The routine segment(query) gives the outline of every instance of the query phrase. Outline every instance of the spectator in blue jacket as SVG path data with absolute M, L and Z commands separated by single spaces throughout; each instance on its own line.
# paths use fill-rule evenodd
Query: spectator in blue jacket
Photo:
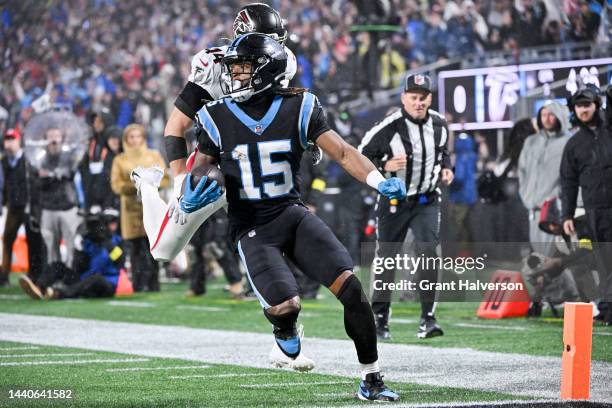
M 469 230 L 465 227 L 465 222 L 473 205 L 477 202 L 478 197 L 476 183 L 476 179 L 478 156 L 475 145 L 474 139 L 466 133 L 462 133 L 457 136 L 455 143 L 455 177 L 450 187 L 450 201 L 452 205 L 450 208 L 450 214 L 457 236 L 455 237 L 457 242 L 464 242 L 469 241 Z
M 20 278 L 20 286 L 32 299 L 57 299 L 85 297 L 83 298 L 113 297 L 118 284 L 120 272 L 124 264 L 124 257 L 121 238 L 117 233 L 118 210 L 108 209 L 102 213 L 86 215 L 84 222 L 80 226 L 76 237 L 72 268 L 60 262 L 53 262 L 35 282 L 27 277 Z

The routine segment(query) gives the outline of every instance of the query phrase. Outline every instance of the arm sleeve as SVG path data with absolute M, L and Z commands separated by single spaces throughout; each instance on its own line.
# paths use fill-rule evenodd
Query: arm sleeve
M 449 169 L 453 170 L 452 166 L 451 161 L 450 153 L 448 147 L 449 135 L 450 137 L 449 129 L 447 124 L 444 120 L 443 127 L 443 128 L 446 133 L 446 140 L 444 144 L 441 149 L 442 153 L 442 162 L 441 164 L 443 169 Z
M 387 161 L 385 151 L 388 144 L 385 137 L 386 131 L 386 127 L 381 128 L 376 125 L 365 134 L 358 148 L 359 152 L 368 158 L 377 168 L 383 175 L 385 171 L 384 168 Z
M 317 98 L 315 103 L 308 127 L 308 132 L 307 137 L 309 141 L 315 142 L 320 135 L 330 130 L 330 128 L 327 122 L 327 116 L 324 109 L 319 103 Z
M 206 102 L 214 100 L 213 99 L 208 91 L 192 82 L 188 81 L 175 101 L 175 106 L 183 113 L 187 116 L 193 119 L 198 111 L 203 107 Z
M 568 143 L 564 150 L 560 168 L 561 190 L 562 212 L 562 216 L 563 220 L 573 219 L 576 207 L 579 184 L 579 177 L 576 164 L 572 153 L 571 144 Z
M 206 155 L 214 157 L 219 161 L 220 155 L 220 149 L 212 140 L 204 128 L 199 128 L 197 137 L 198 141 L 198 151 Z

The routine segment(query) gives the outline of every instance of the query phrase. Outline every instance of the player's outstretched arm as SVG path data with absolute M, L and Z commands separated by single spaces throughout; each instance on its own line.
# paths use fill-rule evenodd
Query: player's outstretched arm
M 186 141 L 184 137 L 185 132 L 193 125 L 192 119 L 186 115 L 180 110 L 178 108 L 174 107 L 166 124 L 164 133 L 165 137 L 170 139 L 165 139 L 166 148 L 166 152 L 172 172 L 175 177 L 180 174 L 186 173 L 187 149 Z
M 371 161 L 363 155 L 354 147 L 347 143 L 333 130 L 328 130 L 320 135 L 316 141 L 318 146 L 335 161 L 339 163 L 346 171 L 359 181 L 367 184 L 374 188 L 387 197 L 403 199 L 406 195 L 405 183 L 401 180 L 395 177 L 387 179 L 379 172 Z

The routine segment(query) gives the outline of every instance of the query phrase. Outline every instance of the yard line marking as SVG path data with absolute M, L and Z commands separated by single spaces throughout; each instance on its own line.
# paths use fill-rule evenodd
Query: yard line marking
M 407 319 L 397 318 L 395 319 L 391 319 L 391 323 L 404 324 L 412 324 L 417 323 L 417 320 L 413 319 Z
M 76 360 L 68 361 L 64 360 L 46 361 L 36 361 L 14 362 L 0 362 L 0 366 L 23 366 L 46 365 L 69 365 L 80 364 L 103 363 L 122 363 L 143 362 L 147 362 L 151 359 L 143 358 L 139 358 L 137 359 L 105 359 L 83 360 Z
M 21 347 L 4 347 L 0 348 L 0 351 L 8 351 L 27 350 L 31 350 L 40 349 L 40 347 L 36 346 L 25 346 Z
M 133 307 L 136 308 L 150 308 L 156 306 L 152 303 L 146 302 L 124 301 L 121 301 L 113 300 L 115 301 L 110 301 L 106 302 L 108 305 L 115 306 Z
M 177 309 L 192 310 L 196 311 L 217 312 L 227 312 L 231 310 L 229 308 L 219 307 L 208 306 L 186 305 L 179 305 L 178 304 Z
M 96 353 L 47 353 L 37 354 L 33 353 L 35 354 L 20 354 L 4 355 L 0 354 L 0 358 L 10 358 L 33 357 L 52 357 L 59 356 L 57 357 L 66 356 L 80 356 L 93 355 Z
M 69 347 L 74 351 L 112 352 L 121 354 L 106 356 L 92 356 L 92 358 L 122 358 L 126 357 L 169 358 L 180 360 L 166 365 L 213 364 L 235 365 L 264 369 L 271 368 L 267 358 L 270 348 L 270 335 L 265 333 L 241 332 L 226 330 L 199 329 L 172 325 L 143 324 L 7 313 L 0 312 L 0 340 L 13 343 L 0 343 L 1 346 L 27 345 Z M 530 400 L 541 398 L 558 399 L 558 379 L 561 357 L 479 351 L 467 348 L 380 343 L 379 358 L 385 367 L 385 373 L 396 383 L 420 384 L 424 386 L 452 387 L 479 390 L 484 390 L 516 395 L 515 399 L 526 397 Z M 334 340 L 308 337 L 308 355 L 327 363 L 318 367 L 317 373 L 338 376 L 331 378 L 284 378 L 277 381 L 355 380 L 355 374 L 359 369 L 353 343 L 349 340 Z M 591 394 L 594 401 L 612 401 L 608 387 L 612 374 L 612 363 L 593 360 L 591 376 Z M 144 366 L 142 362 L 101 366 L 94 366 L 101 372 L 107 368 Z M 203 372 L 170 372 L 154 371 L 165 378 L 169 375 L 207 374 Z M 252 382 L 245 376 L 240 383 L 261 383 L 266 379 L 279 379 L 271 377 L 255 377 Z M 327 389 L 302 388 L 315 392 L 342 391 L 341 386 L 331 386 Z M 429 373 L 438 373 L 437 377 L 417 376 L 424 366 Z M 493 369 L 482 375 L 482 367 L 504 367 L 500 370 Z M 253 372 L 249 371 L 219 371 L 215 369 L 215 373 Z M 456 322 L 487 323 L 474 320 L 460 320 Z M 597 332 L 605 332 L 605 328 L 596 327 Z M 165 365 L 151 362 L 145 366 Z M 561 325 L 554 332 L 561 335 Z M 409 318 L 408 314 L 396 317 Z M 0 366 L 0 373 L 7 368 Z M 225 306 L 216 302 L 213 306 Z
M 194 366 L 185 366 L 163 367 L 139 367 L 117 368 L 109 368 L 104 371 L 111 372 L 116 372 L 139 371 L 146 371 L 165 370 L 169 370 L 192 369 L 202 369 L 209 368 L 209 365 L 198 365 Z
M 249 384 L 239 385 L 239 387 L 244 388 L 270 388 L 290 386 L 309 385 L 327 385 L 348 384 L 352 384 L 352 381 L 319 381 L 317 382 L 299 382 L 285 383 L 263 384 Z
M 277 373 L 230 373 L 226 374 L 206 375 L 198 375 L 176 376 L 170 376 L 167 378 L 174 379 L 179 379 L 202 378 L 223 378 L 240 377 L 263 376 L 275 375 Z
M 521 326 L 507 326 L 501 325 L 485 324 L 463 323 L 454 323 L 456 324 L 451 324 L 452 326 L 470 328 L 481 328 L 488 329 L 505 330 L 524 331 L 528 331 L 529 329 L 525 327 Z
M 27 299 L 29 298 L 25 295 L 9 294 L 0 294 L 0 300 L 18 300 Z
M 486 401 L 451 402 L 446 403 L 442 402 L 434 403 L 408 403 L 408 405 L 401 405 L 407 408 L 447 408 L 458 407 L 462 408 L 469 407 L 486 407 L 497 406 L 510 408 L 524 405 L 528 408 L 534 406 L 534 404 L 564 404 L 558 400 L 552 399 L 542 399 L 540 400 L 508 400 Z M 355 405 L 343 406 L 343 408 L 364 408 L 363 404 L 359 405 Z
M 600 332 L 593 332 L 594 335 L 610 336 L 612 336 L 612 333 Z
M 314 396 L 321 397 L 330 397 L 334 398 L 343 397 L 354 397 L 355 395 L 355 393 L 348 392 L 346 393 L 320 393 L 314 394 Z
M 320 315 L 319 313 L 307 312 L 301 312 L 300 315 L 300 317 L 306 317 L 310 318 L 319 317 Z

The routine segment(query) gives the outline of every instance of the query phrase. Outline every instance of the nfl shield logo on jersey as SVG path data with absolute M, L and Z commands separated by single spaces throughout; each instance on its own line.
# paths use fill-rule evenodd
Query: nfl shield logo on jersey
M 263 132 L 263 126 L 260 124 L 256 124 L 254 128 L 255 133 L 260 134 Z

